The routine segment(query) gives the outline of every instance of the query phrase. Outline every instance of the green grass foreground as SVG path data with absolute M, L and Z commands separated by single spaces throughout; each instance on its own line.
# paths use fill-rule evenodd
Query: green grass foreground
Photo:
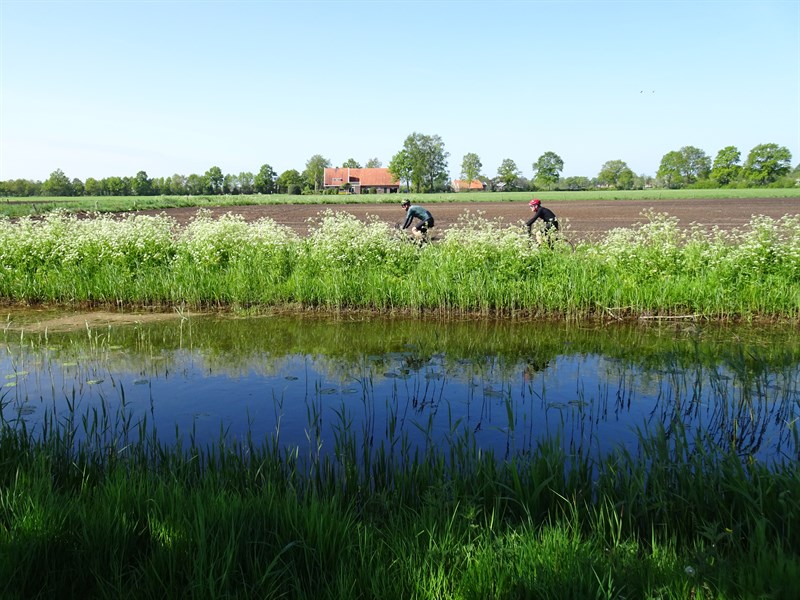
M 504 461 L 477 448 L 470 433 L 454 436 L 447 446 L 413 452 L 402 445 L 370 443 L 347 429 L 341 430 L 330 457 L 309 455 L 279 447 L 276 435 L 262 441 L 221 439 L 205 446 L 161 443 L 145 422 L 131 423 L 109 408 L 49 421 L 35 431 L 5 420 L 0 433 L 0 592 L 3 599 L 62 598 L 208 598 L 386 599 L 631 598 L 794 598 L 800 578 L 800 472 L 793 460 L 770 467 L 740 457 L 699 436 L 693 439 L 679 425 L 641 437 L 641 454 L 619 451 L 599 460 L 564 453 L 555 439 Z
M 800 216 L 755 217 L 745 229 L 730 232 L 679 228 L 677 219 L 664 214 L 649 213 L 642 224 L 613 231 L 598 242 L 578 244 L 574 251 L 560 246 L 551 249 L 531 242 L 521 224 L 508 226 L 466 213 L 463 221 L 443 232 L 443 239 L 418 249 L 404 234 L 377 220 L 363 224 L 350 214 L 321 211 L 311 234 L 304 238 L 268 219 L 249 223 L 232 213 L 216 220 L 202 212 L 183 229 L 167 216 L 102 216 L 84 220 L 58 211 L 39 219 L 0 220 L 0 298 L 7 302 L 121 306 L 183 306 L 194 309 L 292 306 L 307 308 L 432 312 L 445 315 L 474 314 L 623 318 L 627 316 L 688 316 L 721 320 L 757 317 L 796 319 L 800 316 Z

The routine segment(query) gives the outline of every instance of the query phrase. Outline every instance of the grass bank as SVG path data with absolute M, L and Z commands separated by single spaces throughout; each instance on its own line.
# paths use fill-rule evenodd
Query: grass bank
M 330 455 L 316 456 L 280 447 L 278 432 L 264 440 L 221 438 L 206 445 L 163 444 L 146 421 L 132 422 L 123 409 L 104 404 L 83 414 L 52 415 L 34 432 L 19 421 L 3 420 L 0 430 L 0 588 L 3 598 L 314 598 L 457 599 L 466 598 L 793 598 L 800 580 L 800 473 L 794 460 L 770 467 L 743 459 L 733 451 L 675 426 L 641 434 L 640 453 L 617 451 L 600 460 L 563 452 L 556 440 L 544 440 L 531 451 L 503 460 L 477 448 L 469 432 L 413 453 L 399 440 L 377 443 L 343 425 Z
M 516 227 L 504 226 L 473 214 L 446 231 L 441 241 L 419 248 L 400 232 L 376 220 L 365 225 L 351 215 L 324 211 L 309 236 L 302 238 L 268 218 L 251 224 L 232 214 L 217 220 L 201 214 L 186 227 L 178 229 L 170 217 L 129 216 L 120 220 L 108 217 L 86 220 L 56 212 L 42 219 L 3 220 L 0 230 L 0 298 L 7 302 L 123 306 L 184 306 L 199 310 L 287 306 L 332 310 L 364 309 L 385 312 L 433 312 L 445 315 L 465 314 L 624 318 L 632 316 L 731 319 L 761 317 L 796 320 L 800 314 L 800 217 L 755 217 L 745 229 L 729 232 L 679 229 L 676 219 L 664 214 L 650 214 L 646 222 L 629 229 L 614 230 L 598 243 L 581 243 L 575 248 L 538 246 Z
M 428 204 L 460 202 L 527 202 L 534 195 L 545 201 L 552 200 L 564 201 L 575 200 L 649 200 L 672 199 L 745 198 L 800 198 L 800 188 L 750 188 L 744 189 L 674 190 L 662 189 L 640 190 L 599 190 L 566 192 L 562 191 L 453 193 L 419 194 L 407 193 L 391 194 L 335 195 L 293 195 L 281 194 L 170 196 L 129 196 L 0 198 L 0 216 L 16 217 L 44 214 L 56 210 L 65 210 L 71 212 L 120 212 L 149 209 L 154 210 L 185 207 L 203 208 L 252 205 L 297 204 L 319 205 L 397 203 L 399 197 L 409 198 L 413 202 Z

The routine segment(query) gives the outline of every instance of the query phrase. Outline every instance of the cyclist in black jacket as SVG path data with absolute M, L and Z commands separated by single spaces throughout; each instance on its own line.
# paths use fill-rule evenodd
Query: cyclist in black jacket
M 542 219 L 544 223 L 543 235 L 549 242 L 550 230 L 554 228 L 557 231 L 559 227 L 558 221 L 553 211 L 541 205 L 541 201 L 535 198 L 529 202 L 529 205 L 533 214 L 530 219 L 525 222 L 528 230 L 528 234 L 531 235 L 533 225 L 538 219 Z

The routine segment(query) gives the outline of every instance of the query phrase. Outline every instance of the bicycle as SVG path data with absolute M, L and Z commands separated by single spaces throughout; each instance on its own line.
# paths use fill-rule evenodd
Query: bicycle
M 544 244 L 550 248 L 553 252 L 566 253 L 571 253 L 575 251 L 575 244 L 565 236 L 561 230 L 557 229 L 552 229 L 546 232 L 541 229 L 537 229 L 533 237 L 537 246 L 540 247 Z

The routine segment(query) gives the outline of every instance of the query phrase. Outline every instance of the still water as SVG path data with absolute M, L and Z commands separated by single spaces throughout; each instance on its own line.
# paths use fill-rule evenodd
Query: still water
M 683 424 L 690 433 L 701 432 L 719 446 L 733 446 L 740 454 L 769 462 L 800 459 L 797 427 L 800 414 L 800 337 L 795 326 L 758 327 L 688 323 L 610 324 L 338 317 L 309 315 L 246 317 L 187 315 L 110 325 L 72 315 L 73 327 L 64 329 L 62 315 L 5 311 L 0 352 L 0 406 L 4 423 L 40 432 L 50 418 L 62 423 L 100 415 L 110 430 L 146 423 L 164 443 L 190 439 L 201 444 L 247 436 L 312 453 L 331 452 L 336 436 L 347 430 L 372 444 L 445 445 L 468 432 L 478 445 L 502 456 L 525 451 L 545 439 L 556 437 L 568 452 L 602 454 L 619 444 L 635 452 L 638 432 Z

